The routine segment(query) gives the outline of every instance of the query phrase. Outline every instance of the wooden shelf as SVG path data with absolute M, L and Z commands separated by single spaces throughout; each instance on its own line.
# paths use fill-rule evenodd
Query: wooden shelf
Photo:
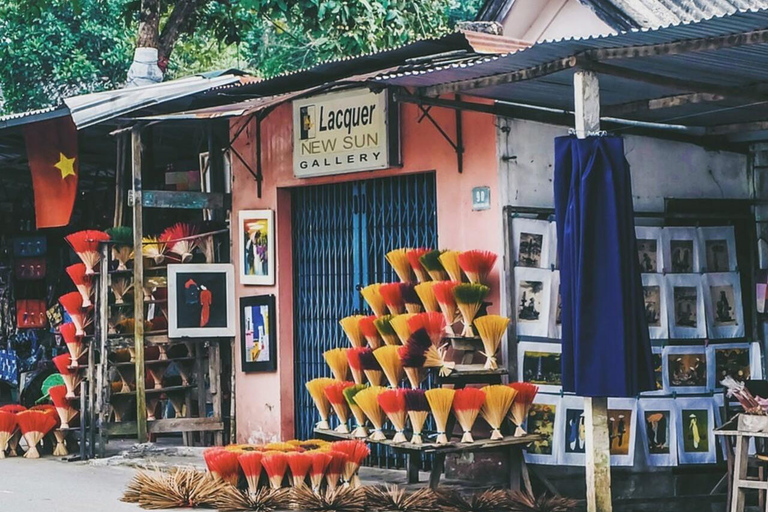
M 204 417 L 206 418 L 180 418 L 151 420 L 147 422 L 147 433 L 195 432 L 213 431 L 212 432 L 224 430 L 224 424 L 220 419 L 216 418 Z M 137 435 L 136 421 L 129 421 L 127 422 L 115 422 L 107 423 L 102 426 L 106 434 L 110 436 L 126 436 Z
M 184 357 L 180 358 L 171 358 L 165 359 L 149 360 L 145 361 L 145 366 L 157 365 L 162 364 L 168 363 L 168 364 L 176 362 L 176 363 L 185 362 L 194 362 L 196 358 L 192 357 Z M 112 366 L 117 367 L 131 367 L 135 366 L 135 362 L 122 362 L 120 363 L 113 363 Z

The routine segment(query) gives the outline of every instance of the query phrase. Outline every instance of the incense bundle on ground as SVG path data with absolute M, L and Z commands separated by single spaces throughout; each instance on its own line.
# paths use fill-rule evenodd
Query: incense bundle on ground
M 328 491 L 332 492 L 336 490 L 346 467 L 347 457 L 345 453 L 334 451 L 329 452 L 331 459 L 326 469 L 326 484 Z
M 467 276 L 471 283 L 487 284 L 487 279 L 497 259 L 497 255 L 491 251 L 473 250 L 461 252 L 458 256 L 458 262 L 461 268 Z
M 326 473 L 326 470 L 331 461 L 332 457 L 329 453 L 317 451 L 309 453 L 312 463 L 309 473 L 311 486 L 313 490 L 318 491 L 321 486 Z
M 386 253 L 385 257 L 397 274 L 399 278 L 404 284 L 412 281 L 412 271 L 409 259 L 408 258 L 408 249 L 401 248 L 403 249 L 396 249 Z
M 305 485 L 305 482 L 312 465 L 312 458 L 308 453 L 300 452 L 295 452 L 287 454 L 287 461 L 291 476 L 292 485 L 295 487 L 299 487 Z
M 433 289 L 435 282 L 430 281 L 415 285 L 414 289 L 420 300 L 425 311 L 428 312 L 440 312 L 439 305 Z
M 430 249 L 424 248 L 407 249 L 407 257 L 411 268 L 420 284 L 431 280 L 429 274 L 422 264 L 420 260 L 422 256 L 430 252 Z
M 271 489 L 280 489 L 288 468 L 288 458 L 286 453 L 280 452 L 266 452 L 262 459 L 262 465 L 268 477 L 269 482 Z
M 0 460 L 6 457 L 5 453 L 8 447 L 9 442 L 17 428 L 17 422 L 15 413 L 0 411 Z
M 437 427 L 437 434 L 436 444 L 447 444 L 449 439 L 446 430 L 448 421 L 451 411 L 455 390 L 447 388 L 437 388 L 425 391 L 426 398 L 428 402 Z
M 403 313 L 405 304 L 404 303 L 401 291 L 400 283 L 389 283 L 380 285 L 379 292 L 385 303 L 391 315 L 397 315 Z
M 73 233 L 65 237 L 65 239 L 84 264 L 86 268 L 86 275 L 91 275 L 95 273 L 95 267 L 100 260 L 101 254 L 99 245 L 109 240 L 109 235 L 103 231 L 91 230 L 86 230 Z
M 486 395 L 486 399 L 481 411 L 482 416 L 492 429 L 492 433 L 490 439 L 495 440 L 504 438 L 500 430 L 504 419 L 510 410 L 513 402 L 517 393 L 514 389 L 504 385 L 491 385 L 481 388 Z
M 538 386 L 525 382 L 515 382 L 508 385 L 512 388 L 517 391 L 510 413 L 511 418 L 516 427 L 514 437 L 520 437 L 527 434 L 523 427 L 535 398 L 538 391 Z
M 463 281 L 462 271 L 458 261 L 459 252 L 457 251 L 449 250 L 442 253 L 439 258 L 440 262 L 452 281 L 461 282 Z
M 381 317 L 387 314 L 388 308 L 383 298 L 380 293 L 380 289 L 382 285 L 377 283 L 369 285 L 361 289 L 361 294 L 371 309 L 377 317 Z
M 360 319 L 365 318 L 363 315 L 353 315 L 344 318 L 339 322 L 347 337 L 352 347 L 363 347 L 365 344 L 365 339 L 360 329 L 359 323 Z
M 400 360 L 397 346 L 383 346 L 373 352 L 376 359 L 379 363 L 389 383 L 390 387 L 397 388 L 403 377 L 403 368 Z
M 364 441 L 354 440 L 348 440 L 346 441 L 340 441 L 336 442 L 331 445 L 331 451 L 342 453 L 346 456 L 346 462 L 342 476 L 344 483 L 350 485 L 354 488 L 360 487 L 360 481 L 357 474 L 359 469 L 366 457 L 370 456 L 370 449 Z
M 362 370 L 367 379 L 372 386 L 381 386 L 384 379 L 384 373 L 382 368 L 374 354 L 374 350 L 369 348 L 360 350 L 358 354 Z
M 487 286 L 480 284 L 459 284 L 453 290 L 454 297 L 458 308 L 460 310 L 464 325 L 462 335 L 469 337 L 473 336 L 472 324 L 475 318 L 490 290 Z
M 409 320 L 415 315 L 408 313 L 404 314 L 401 314 L 394 316 L 390 319 L 390 324 L 396 333 L 401 344 L 405 344 L 410 336 L 411 334 L 411 330 L 409 326 Z
M 321 429 L 330 429 L 329 419 L 331 406 L 325 393 L 325 388 L 336 382 L 334 379 L 328 378 L 316 378 L 306 382 L 306 387 L 310 394 L 321 417 L 321 421 L 317 423 L 316 428 Z
M 349 418 L 350 410 L 343 393 L 346 388 L 356 385 L 355 383 L 347 381 L 341 382 L 336 381 L 324 388 L 325 394 L 338 418 L 340 423 L 334 430 L 341 433 L 349 433 L 347 422 Z
M 354 385 L 344 389 L 343 393 L 353 415 L 356 421 L 356 425 L 352 436 L 359 438 L 364 438 L 368 437 L 368 432 L 365 425 L 366 419 L 365 413 L 363 411 L 357 404 L 355 400 L 358 393 L 367 388 L 365 385 Z
M 406 424 L 407 410 L 406 412 L 405 396 L 402 389 L 388 390 L 378 395 L 378 401 L 380 406 L 387 416 L 397 432 L 392 440 L 393 443 L 402 443 L 407 441 L 404 432 Z
M 26 441 L 28 446 L 28 451 L 24 454 L 24 458 L 35 459 L 40 457 L 37 446 L 47 434 L 56 427 L 57 421 L 55 417 L 47 412 L 39 410 L 28 410 L 20 412 L 16 416 L 19 430 Z
M 91 298 L 93 291 L 93 282 L 90 276 L 86 274 L 86 267 L 84 263 L 79 263 L 67 267 L 66 271 L 79 293 L 81 294 L 83 307 L 89 307 L 92 305 Z
M 473 443 L 474 441 L 471 431 L 485 401 L 485 394 L 482 390 L 475 388 L 463 388 L 456 391 L 453 402 L 453 410 L 457 420 L 462 428 L 463 434 L 461 441 L 463 443 Z
M 66 398 L 67 390 L 66 385 L 49 387 L 48 393 L 55 407 L 60 420 L 60 428 L 67 429 L 70 427 L 70 423 L 74 420 L 78 413 L 78 411 L 72 407 L 68 399 Z
M 385 419 L 384 413 L 378 402 L 378 396 L 382 393 L 386 391 L 386 388 L 380 387 L 369 387 L 358 392 L 354 397 L 354 401 L 373 425 L 374 429 L 370 436 L 372 440 L 378 441 L 383 440 L 387 440 L 382 430 Z
M 349 368 L 352 374 L 355 384 L 363 384 L 365 381 L 365 377 L 360 358 L 360 354 L 371 350 L 366 347 L 353 347 L 347 350 L 346 354 Z
M 509 319 L 498 315 L 487 315 L 482 317 L 475 319 L 474 324 L 475 328 L 480 336 L 484 347 L 484 352 L 483 354 L 486 358 L 485 369 L 498 369 L 498 364 L 496 359 L 496 355 L 502 339 L 509 325 Z
M 443 251 L 436 250 L 432 250 L 421 256 L 419 260 L 422 265 L 427 271 L 433 281 L 443 281 L 448 280 L 448 275 L 440 261 L 440 256 Z
M 440 309 L 446 321 L 446 334 L 450 335 L 454 335 L 453 326 L 458 320 L 459 315 L 457 306 L 453 291 L 460 283 L 452 281 L 442 281 L 434 284 L 433 289 L 436 298 Z
M 362 316 L 359 321 L 359 329 L 371 349 L 375 349 L 383 345 L 383 340 L 375 324 L 376 316 Z
M 257 451 L 241 452 L 237 456 L 238 463 L 245 477 L 249 492 L 254 493 L 258 491 L 259 487 L 259 483 L 262 471 L 262 465 L 263 453 Z
M 347 348 L 336 348 L 328 350 L 323 353 L 323 357 L 330 368 L 336 380 L 343 381 L 347 380 L 349 372 L 349 365 L 347 355 Z
M 373 323 L 380 334 L 383 340 L 386 345 L 398 345 L 400 342 L 397 334 L 391 324 L 391 320 L 395 317 L 392 315 L 385 315 L 377 318 Z

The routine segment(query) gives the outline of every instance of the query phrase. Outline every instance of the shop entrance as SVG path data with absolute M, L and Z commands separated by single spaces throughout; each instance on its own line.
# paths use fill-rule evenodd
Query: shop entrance
M 312 438 L 314 425 L 320 419 L 305 386 L 306 381 L 322 376 L 332 376 L 321 354 L 330 348 L 350 346 L 339 324 L 340 318 L 361 312 L 365 305 L 359 293 L 360 287 L 372 283 L 397 281 L 397 277 L 385 259 L 385 252 L 399 247 L 437 247 L 437 227 L 435 173 L 418 174 L 336 184 L 295 188 L 292 194 L 294 294 L 295 436 L 300 439 Z M 399 464 L 394 458 L 374 451 L 371 463 L 383 466 Z

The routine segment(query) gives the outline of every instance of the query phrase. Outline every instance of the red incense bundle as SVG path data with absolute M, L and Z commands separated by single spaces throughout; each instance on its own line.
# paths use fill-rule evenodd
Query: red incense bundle
M 453 324 L 457 322 L 459 315 L 457 306 L 453 291 L 456 286 L 461 283 L 454 281 L 442 281 L 436 283 L 433 287 L 434 293 L 441 311 L 445 319 L 446 325 L 446 334 L 450 335 L 454 335 Z
M 402 443 L 407 441 L 404 432 L 406 424 L 407 411 L 406 410 L 405 396 L 402 389 L 394 389 L 382 392 L 377 398 L 380 406 L 383 409 L 390 421 L 395 427 L 396 433 L 392 440 L 392 443 Z
M 84 343 L 81 335 L 77 335 L 77 329 L 74 323 L 65 323 L 60 328 L 60 332 L 69 352 L 71 360 L 71 366 L 76 369 L 79 365 L 79 360 L 86 352 Z
M 76 369 L 70 368 L 71 358 L 69 354 L 63 354 L 53 358 L 52 360 L 57 369 L 62 376 L 67 390 L 66 399 L 74 399 L 76 396 L 76 390 L 79 386 L 82 379 Z
M 315 451 L 309 454 L 312 464 L 309 473 L 311 486 L 314 491 L 319 491 L 326 473 L 326 471 L 332 459 L 332 454 L 325 452 Z
M 331 449 L 332 453 L 334 452 L 343 453 L 346 457 L 346 462 L 342 475 L 345 485 L 349 485 L 354 488 L 360 487 L 360 480 L 357 473 L 365 458 L 370 455 L 370 449 L 365 442 L 358 440 L 348 440 L 346 441 L 339 441 L 332 444 Z
M 491 251 L 473 250 L 461 252 L 458 256 L 458 262 L 461 268 L 467 276 L 471 283 L 487 284 L 487 279 L 497 259 L 497 255 Z
M 81 295 L 77 292 L 70 292 L 60 297 L 59 302 L 70 317 L 76 328 L 76 334 L 80 336 L 85 335 L 85 329 L 90 323 L 89 314 L 88 316 L 89 309 L 84 307 Z
M 424 248 L 416 248 L 412 249 L 408 249 L 406 255 L 413 271 L 416 276 L 419 283 L 430 281 L 430 277 L 429 274 L 422 264 L 420 258 L 424 255 L 430 252 L 430 249 Z
M 433 345 L 437 348 L 440 346 L 445 335 L 446 320 L 442 314 L 435 312 L 426 312 L 415 315 L 408 320 L 409 327 L 412 333 L 420 329 L 424 329 L 428 335 Z
M 391 315 L 395 315 L 403 313 L 404 307 L 404 303 L 401 291 L 400 283 L 389 283 L 387 284 L 382 284 L 379 289 L 379 293 L 383 299 Z
M 462 428 L 463 434 L 461 441 L 463 443 L 474 443 L 471 431 L 476 420 L 485 401 L 485 394 L 482 390 L 475 388 L 463 388 L 456 391 L 453 402 L 453 410 L 457 420 Z
M 347 381 L 345 382 L 335 382 L 325 387 L 324 392 L 339 420 L 339 424 L 334 430 L 340 433 L 349 433 L 348 422 L 350 411 L 349 407 L 343 392 L 343 390 L 356 384 L 352 382 Z
M 528 434 L 523 428 L 523 424 L 527 418 L 538 391 L 538 386 L 525 382 L 515 382 L 508 385 L 517 391 L 515 398 L 510 411 L 511 420 L 516 426 L 514 437 L 520 437 Z
M 27 408 L 19 404 L 5 404 L 7 405 L 0 406 L 0 411 L 4 412 L 8 412 L 13 414 L 17 414 L 20 412 L 27 410 Z
M 55 417 L 47 412 L 36 410 L 29 410 L 18 413 L 16 417 L 20 431 L 27 443 L 28 449 L 23 458 L 35 459 L 40 457 L 37 446 L 45 436 L 56 427 L 57 421 Z
M 359 327 L 360 331 L 366 340 L 370 349 L 375 349 L 383 345 L 383 341 L 379 332 L 374 322 L 377 317 L 372 315 L 359 318 Z
M 92 305 L 91 298 L 93 291 L 93 283 L 91 277 L 86 272 L 86 266 L 82 263 L 77 263 L 66 268 L 66 271 L 82 298 L 83 307 L 89 307 Z
M 262 464 L 267 474 L 271 489 L 280 489 L 288 468 L 288 459 L 286 453 L 280 452 L 266 452 L 262 460 Z
M 86 230 L 70 234 L 65 239 L 84 264 L 86 268 L 86 274 L 91 275 L 95 273 L 94 269 L 100 260 L 100 252 L 99 245 L 104 242 L 108 241 L 110 238 L 108 234 L 102 231 L 92 230 Z
M 199 239 L 195 236 L 199 234 L 197 226 L 190 224 L 180 222 L 166 229 L 159 237 L 161 242 L 166 242 L 168 251 L 177 255 L 182 263 L 184 263 L 192 259 L 194 250 L 198 245 Z
M 12 438 L 17 427 L 16 413 L 0 411 L 0 459 L 5 458 L 5 453 L 8 447 L 10 439 Z
M 364 374 L 360 359 L 360 353 L 371 349 L 364 347 L 352 347 L 346 351 L 349 368 L 352 374 L 354 382 L 357 384 L 364 384 L 365 382 Z
M 331 451 L 330 453 L 331 459 L 326 469 L 326 483 L 328 491 L 332 492 L 336 490 L 346 467 L 347 457 L 345 453 Z
M 308 474 L 312 465 L 312 459 L 309 454 L 300 452 L 294 452 L 287 454 L 287 461 L 291 474 L 291 479 L 293 487 L 299 487 L 304 485 Z
M 262 463 L 263 453 L 258 451 L 249 451 L 240 453 L 237 456 L 238 463 L 245 477 L 249 492 L 254 493 L 258 492 L 262 468 Z
M 60 428 L 64 429 L 68 429 L 70 425 L 69 424 L 74 420 L 78 413 L 78 411 L 72 407 L 68 399 L 66 398 L 67 390 L 66 386 L 62 385 L 49 388 L 48 392 L 60 420 Z
M 366 349 L 359 352 L 360 363 L 364 373 L 369 382 L 373 386 L 381 386 L 384 378 L 383 369 L 376 358 L 372 349 Z
M 416 283 L 400 283 L 401 294 L 405 307 L 407 313 L 415 314 L 422 312 L 422 305 L 419 297 L 415 290 Z
M 208 448 L 202 453 L 208 470 L 215 479 L 227 482 L 234 486 L 238 484 L 240 469 L 240 464 L 238 460 L 238 454 L 220 447 Z

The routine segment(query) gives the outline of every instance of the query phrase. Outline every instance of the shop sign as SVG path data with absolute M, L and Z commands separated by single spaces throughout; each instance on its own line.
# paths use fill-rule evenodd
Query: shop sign
M 293 101 L 293 154 L 294 176 L 302 178 L 383 169 L 391 167 L 390 131 L 397 126 L 397 118 L 391 119 L 388 107 L 388 96 L 386 92 L 374 93 L 366 88 L 330 93 L 299 100 Z

